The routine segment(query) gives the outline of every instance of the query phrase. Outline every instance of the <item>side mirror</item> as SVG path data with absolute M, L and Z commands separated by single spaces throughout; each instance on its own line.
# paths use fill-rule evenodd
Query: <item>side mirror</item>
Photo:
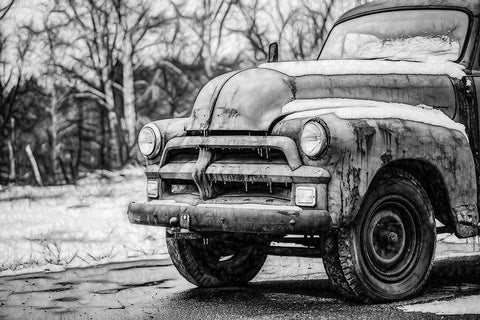
M 268 57 L 268 61 L 266 62 L 278 62 L 278 43 L 276 42 L 274 42 L 269 45 Z

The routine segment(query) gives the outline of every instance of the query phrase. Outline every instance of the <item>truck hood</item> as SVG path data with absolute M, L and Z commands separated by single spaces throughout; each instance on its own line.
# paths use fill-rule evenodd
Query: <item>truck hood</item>
M 212 80 L 204 86 L 197 97 L 187 127 L 187 131 L 250 131 L 268 132 L 278 119 L 287 115 L 313 109 L 312 100 L 332 99 L 348 99 L 355 108 L 355 100 L 367 100 L 410 105 L 414 106 L 423 105 L 442 110 L 452 118 L 455 113 L 455 83 L 465 75 L 462 66 L 454 63 L 420 63 L 414 62 L 341 60 L 343 61 L 319 61 L 297 62 L 267 63 L 254 68 L 227 73 Z M 325 108 L 325 103 L 319 103 L 317 108 Z

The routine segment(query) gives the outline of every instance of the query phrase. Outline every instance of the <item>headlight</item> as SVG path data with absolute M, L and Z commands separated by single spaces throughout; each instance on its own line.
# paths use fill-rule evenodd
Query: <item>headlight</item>
M 158 128 L 152 124 L 148 124 L 141 129 L 138 136 L 138 146 L 141 153 L 147 158 L 151 158 L 157 155 L 160 150 L 162 141 L 160 132 Z
M 304 124 L 303 130 L 300 137 L 300 145 L 302 150 L 304 154 L 311 158 L 317 158 L 322 155 L 328 146 L 329 142 L 329 135 L 326 125 L 321 123 L 317 120 L 311 120 Z

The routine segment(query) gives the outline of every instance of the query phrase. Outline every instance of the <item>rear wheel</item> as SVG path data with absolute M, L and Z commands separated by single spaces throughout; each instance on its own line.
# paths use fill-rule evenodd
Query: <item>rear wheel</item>
M 376 179 L 367 194 L 354 223 L 340 230 L 330 251 L 324 259 L 325 268 L 333 287 L 347 297 L 366 302 L 399 300 L 414 295 L 422 289 L 432 268 L 436 241 L 436 235 L 434 214 L 429 198 L 420 184 L 414 177 L 403 171 L 389 168 L 380 178 Z
M 245 245 L 245 241 L 239 242 L 234 236 L 220 236 L 209 238 L 207 242 L 202 239 L 198 240 L 174 239 L 167 231 L 167 248 L 173 263 L 181 275 L 187 280 L 193 284 L 200 287 L 210 287 L 233 286 L 245 284 L 255 277 L 263 265 L 267 256 L 267 243 L 259 242 L 253 245 Z

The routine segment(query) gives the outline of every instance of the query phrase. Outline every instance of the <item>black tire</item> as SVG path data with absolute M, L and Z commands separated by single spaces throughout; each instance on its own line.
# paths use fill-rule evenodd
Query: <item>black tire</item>
M 347 298 L 369 303 L 400 300 L 414 295 L 421 291 L 427 281 L 432 268 L 435 253 L 436 235 L 434 212 L 428 196 L 418 181 L 411 175 L 401 170 L 389 168 L 384 170 L 380 177 L 373 182 L 353 223 L 340 229 L 324 259 L 325 268 L 334 289 Z
M 209 238 L 206 243 L 202 240 L 194 240 L 174 239 L 167 231 L 167 236 L 166 241 L 169 254 L 173 263 L 179 272 L 186 280 L 199 287 L 210 287 L 239 286 L 247 283 L 256 276 L 261 269 L 267 257 L 267 243 L 260 243 L 250 246 L 239 243 L 232 237 L 225 236 L 221 237 Z

